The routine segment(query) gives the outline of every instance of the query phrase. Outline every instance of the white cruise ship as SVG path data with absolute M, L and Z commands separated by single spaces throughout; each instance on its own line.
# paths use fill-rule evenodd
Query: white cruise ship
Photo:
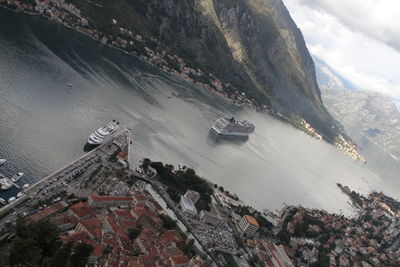
M 100 128 L 93 133 L 92 133 L 88 139 L 88 144 L 93 145 L 99 145 L 103 143 L 116 134 L 118 129 L 119 129 L 119 123 L 114 120 L 105 126 Z
M 229 119 L 230 118 L 225 118 L 221 117 L 216 121 L 212 127 L 213 130 L 220 135 L 237 136 L 244 136 L 244 137 L 249 135 L 255 131 L 255 126 L 251 123 L 247 121 L 236 121 L 233 117 Z

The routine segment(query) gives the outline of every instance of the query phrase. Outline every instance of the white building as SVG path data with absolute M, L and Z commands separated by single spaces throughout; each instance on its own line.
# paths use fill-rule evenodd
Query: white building
M 187 216 L 192 216 L 196 217 L 197 215 L 197 210 L 193 203 L 190 199 L 185 197 L 186 196 L 181 196 L 180 203 L 183 213 Z
M 192 190 L 188 190 L 185 194 L 184 196 L 187 198 L 188 198 L 195 204 L 197 203 L 200 198 L 200 194 L 197 192 Z
M 239 222 L 238 227 L 239 225 L 239 230 L 244 234 L 251 236 L 255 235 L 259 227 L 259 225 L 255 218 L 249 215 L 246 215 L 242 217 L 242 218 Z
M 200 220 L 206 223 L 214 225 L 220 225 L 224 223 L 224 219 L 216 214 L 203 210 L 199 213 Z

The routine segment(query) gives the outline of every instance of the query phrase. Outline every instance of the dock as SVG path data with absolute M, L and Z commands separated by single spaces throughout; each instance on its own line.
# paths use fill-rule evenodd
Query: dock
M 131 130 L 126 128 L 119 132 L 112 138 L 106 142 L 94 148 L 90 151 L 84 154 L 75 160 L 71 162 L 62 168 L 45 177 L 27 188 L 22 190 L 25 194 L 21 197 L 10 203 L 5 203 L 7 204 L 0 209 L 0 215 L 8 211 L 29 200 L 34 193 L 38 191 L 40 186 L 48 182 L 63 173 L 70 168 L 75 164 L 82 160 L 94 155 L 98 153 L 106 153 L 107 147 L 108 145 L 113 144 L 113 141 L 120 138 L 123 134 L 126 141 L 127 139 L 127 145 L 128 149 L 127 153 L 129 156 L 129 152 L 130 144 L 129 142 L 131 134 Z M 21 187 L 10 180 L 13 185 L 20 189 Z

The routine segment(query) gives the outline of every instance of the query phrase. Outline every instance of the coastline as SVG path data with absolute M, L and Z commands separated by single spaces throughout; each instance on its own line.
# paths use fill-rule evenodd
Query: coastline
M 315 139 L 320 141 L 322 140 L 334 146 L 352 159 L 360 162 L 366 165 L 366 160 L 358 151 L 356 145 L 349 141 L 344 135 L 339 135 L 336 140 L 332 142 L 326 139 L 319 133 L 305 120 L 292 114 L 285 115 L 270 108 L 265 105 L 260 106 L 241 94 L 229 96 L 224 89 L 223 83 L 211 74 L 206 79 L 210 80 L 210 84 L 206 84 L 195 80 L 187 75 L 192 73 L 203 75 L 202 71 L 189 68 L 185 64 L 183 60 L 175 55 L 172 57 L 169 55 L 167 56 L 177 60 L 177 62 L 183 62 L 180 66 L 182 70 L 179 72 L 169 66 L 161 56 L 164 56 L 165 52 L 154 51 L 145 46 L 145 55 L 140 55 L 135 51 L 130 53 L 122 48 L 127 41 L 123 39 L 119 42 L 108 42 L 105 34 L 101 32 L 93 34 L 93 31 L 98 31 L 83 24 L 73 25 L 69 25 L 67 19 L 53 18 L 37 11 L 32 11 L 35 6 L 24 6 L 14 9 L 3 4 L 0 0 L 0 7 L 15 13 L 35 16 L 60 24 L 69 29 L 80 33 L 91 39 L 104 45 L 110 48 L 115 49 L 127 55 L 132 56 L 141 61 L 149 64 L 165 73 L 181 79 L 186 82 L 190 82 L 196 85 L 203 90 L 210 92 L 221 99 L 240 108 L 244 108 L 264 114 L 266 114 L 274 118 L 289 124 L 293 127 L 305 133 Z M 142 46 L 146 43 L 140 35 Z

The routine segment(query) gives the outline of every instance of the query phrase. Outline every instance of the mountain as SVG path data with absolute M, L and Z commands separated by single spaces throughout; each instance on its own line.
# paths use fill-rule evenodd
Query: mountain
M 67 0 L 68 3 L 73 3 L 89 21 L 89 26 L 114 36 L 123 37 L 122 29 L 139 35 L 148 41 L 146 47 L 182 58 L 187 66 L 219 79 L 229 93 L 244 92 L 249 99 L 255 99 L 259 105 L 265 104 L 291 119 L 294 124 L 302 118 L 308 122 L 330 142 L 334 143 L 341 127 L 329 114 L 324 107 L 316 79 L 314 64 L 305 44 L 302 34 L 290 16 L 288 11 L 281 0 L 114 0 L 93 0 L 89 1 Z
M 400 160 L 400 114 L 395 104 L 386 96 L 380 93 L 371 91 L 361 90 L 341 76 L 321 60 L 316 59 L 316 71 L 322 94 L 323 101 L 330 111 L 341 121 L 358 129 L 369 139 L 379 146 L 394 158 Z

